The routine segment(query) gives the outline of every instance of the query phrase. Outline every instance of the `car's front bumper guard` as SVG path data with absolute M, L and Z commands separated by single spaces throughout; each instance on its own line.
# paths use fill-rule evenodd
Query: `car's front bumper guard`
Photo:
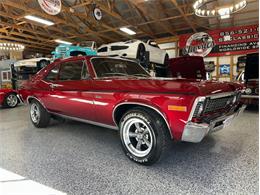
M 208 133 L 214 132 L 222 129 L 227 126 L 229 126 L 234 118 L 238 116 L 243 112 L 246 107 L 246 105 L 242 105 L 237 111 L 230 115 L 226 115 L 218 118 L 212 121 L 208 124 L 209 123 L 200 123 L 188 122 L 185 126 L 182 136 L 182 141 L 192 142 L 197 143 L 201 141 Z

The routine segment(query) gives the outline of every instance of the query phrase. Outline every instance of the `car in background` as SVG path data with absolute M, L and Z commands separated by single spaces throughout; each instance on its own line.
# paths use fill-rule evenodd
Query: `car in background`
M 133 60 L 118 58 L 81 56 L 83 57 L 74 57 L 54 62 L 38 72 L 30 82 L 23 86 L 23 90 L 27 92 L 27 96 L 23 96 L 24 100 L 30 104 L 30 115 L 33 125 L 38 128 L 43 128 L 47 126 L 52 116 L 58 116 L 105 127 L 119 130 L 122 147 L 127 157 L 132 160 L 141 164 L 150 165 L 159 160 L 162 154 L 166 154 L 167 145 L 173 140 L 178 141 L 199 142 L 208 134 L 219 130 L 229 125 L 236 116 L 243 111 L 244 107 L 239 100 L 243 87 L 240 83 L 223 82 L 203 81 L 195 79 L 161 78 L 152 78 L 145 69 Z
M 146 52 L 149 52 L 149 61 L 156 64 L 163 65 L 167 65 L 169 57 L 165 50 L 159 48 L 155 41 L 151 40 L 146 41 L 146 42 L 139 40 L 133 39 L 135 40 L 130 40 L 123 42 L 118 42 L 107 44 L 101 45 L 97 50 L 98 55 L 101 56 L 120 57 L 139 60 L 140 63 L 144 63 L 146 60 Z
M 9 108 L 15 108 L 17 106 L 21 99 L 19 96 L 17 91 L 12 89 L 0 89 L 0 104 L 2 107 Z
M 71 57 L 72 56 L 85 56 L 92 55 L 90 56 L 97 55 L 96 48 L 96 43 L 93 41 L 85 41 L 87 42 L 82 42 L 78 44 L 75 45 L 63 44 L 58 45 L 52 53 L 54 59 Z
M 22 83 L 26 82 L 41 69 L 47 65 L 50 64 L 51 60 L 50 58 L 46 58 L 43 57 L 39 58 L 34 58 L 30 59 L 20 60 L 11 65 L 12 83 L 12 89 L 0 89 L 0 104 L 2 107 L 11 108 L 15 108 L 19 103 L 23 102 L 19 92 L 21 84 Z
M 247 54 L 245 62 L 245 69 L 241 71 L 239 75 L 237 76 L 236 80 L 244 84 L 246 88 L 244 91 L 244 93 L 242 95 L 242 101 L 246 104 L 250 105 L 254 105 L 258 106 L 259 104 L 259 53 L 254 53 L 250 54 Z

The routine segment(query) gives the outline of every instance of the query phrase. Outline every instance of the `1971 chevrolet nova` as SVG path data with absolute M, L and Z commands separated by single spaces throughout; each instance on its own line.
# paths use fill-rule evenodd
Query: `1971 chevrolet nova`
M 200 142 L 207 134 L 221 129 L 230 123 L 233 118 L 243 111 L 244 107 L 239 101 L 241 92 L 243 88 L 240 84 L 224 82 L 203 81 L 172 78 L 167 79 L 157 78 L 151 78 L 147 72 L 138 64 L 134 61 L 108 57 L 93 57 L 86 56 L 82 57 L 74 57 L 62 60 L 57 60 L 46 67 L 36 74 L 29 84 L 25 85 L 20 92 L 23 97 L 30 105 L 30 115 L 32 123 L 38 128 L 47 127 L 51 117 L 56 115 L 113 129 L 119 129 L 121 142 L 125 153 L 130 159 L 139 163 L 147 165 L 155 163 L 165 152 L 166 147 L 170 140 L 193 142 Z

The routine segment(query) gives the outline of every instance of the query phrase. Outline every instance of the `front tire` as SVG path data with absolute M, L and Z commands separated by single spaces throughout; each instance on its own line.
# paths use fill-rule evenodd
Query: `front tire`
M 144 64 L 145 62 L 145 51 L 146 53 L 145 46 L 143 44 L 139 44 L 138 46 L 136 58 L 139 60 L 140 64 Z
M 151 165 L 158 161 L 162 155 L 165 151 L 167 146 L 167 141 L 169 141 L 169 137 L 165 123 L 161 117 L 161 116 L 154 112 L 145 108 L 139 107 L 135 107 L 137 108 L 132 109 L 125 113 L 120 122 L 120 133 L 121 143 L 124 151 L 127 157 L 136 162 L 145 165 Z
M 30 105 L 30 117 L 32 122 L 34 126 L 38 128 L 42 128 L 47 127 L 50 121 L 50 115 L 46 109 L 37 101 L 33 99 Z
M 15 93 L 10 93 L 5 97 L 4 101 L 3 106 L 9 108 L 14 108 L 18 105 L 19 99 L 18 101 L 17 94 Z

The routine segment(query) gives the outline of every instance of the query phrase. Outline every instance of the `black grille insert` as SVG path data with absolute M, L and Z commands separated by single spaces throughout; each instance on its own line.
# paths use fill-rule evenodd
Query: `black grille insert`
M 207 98 L 205 103 L 205 107 L 203 113 L 203 114 L 207 114 L 221 109 L 224 109 L 229 106 L 233 103 L 233 100 L 235 95 L 231 95 L 229 96 L 218 98 L 213 99 Z

